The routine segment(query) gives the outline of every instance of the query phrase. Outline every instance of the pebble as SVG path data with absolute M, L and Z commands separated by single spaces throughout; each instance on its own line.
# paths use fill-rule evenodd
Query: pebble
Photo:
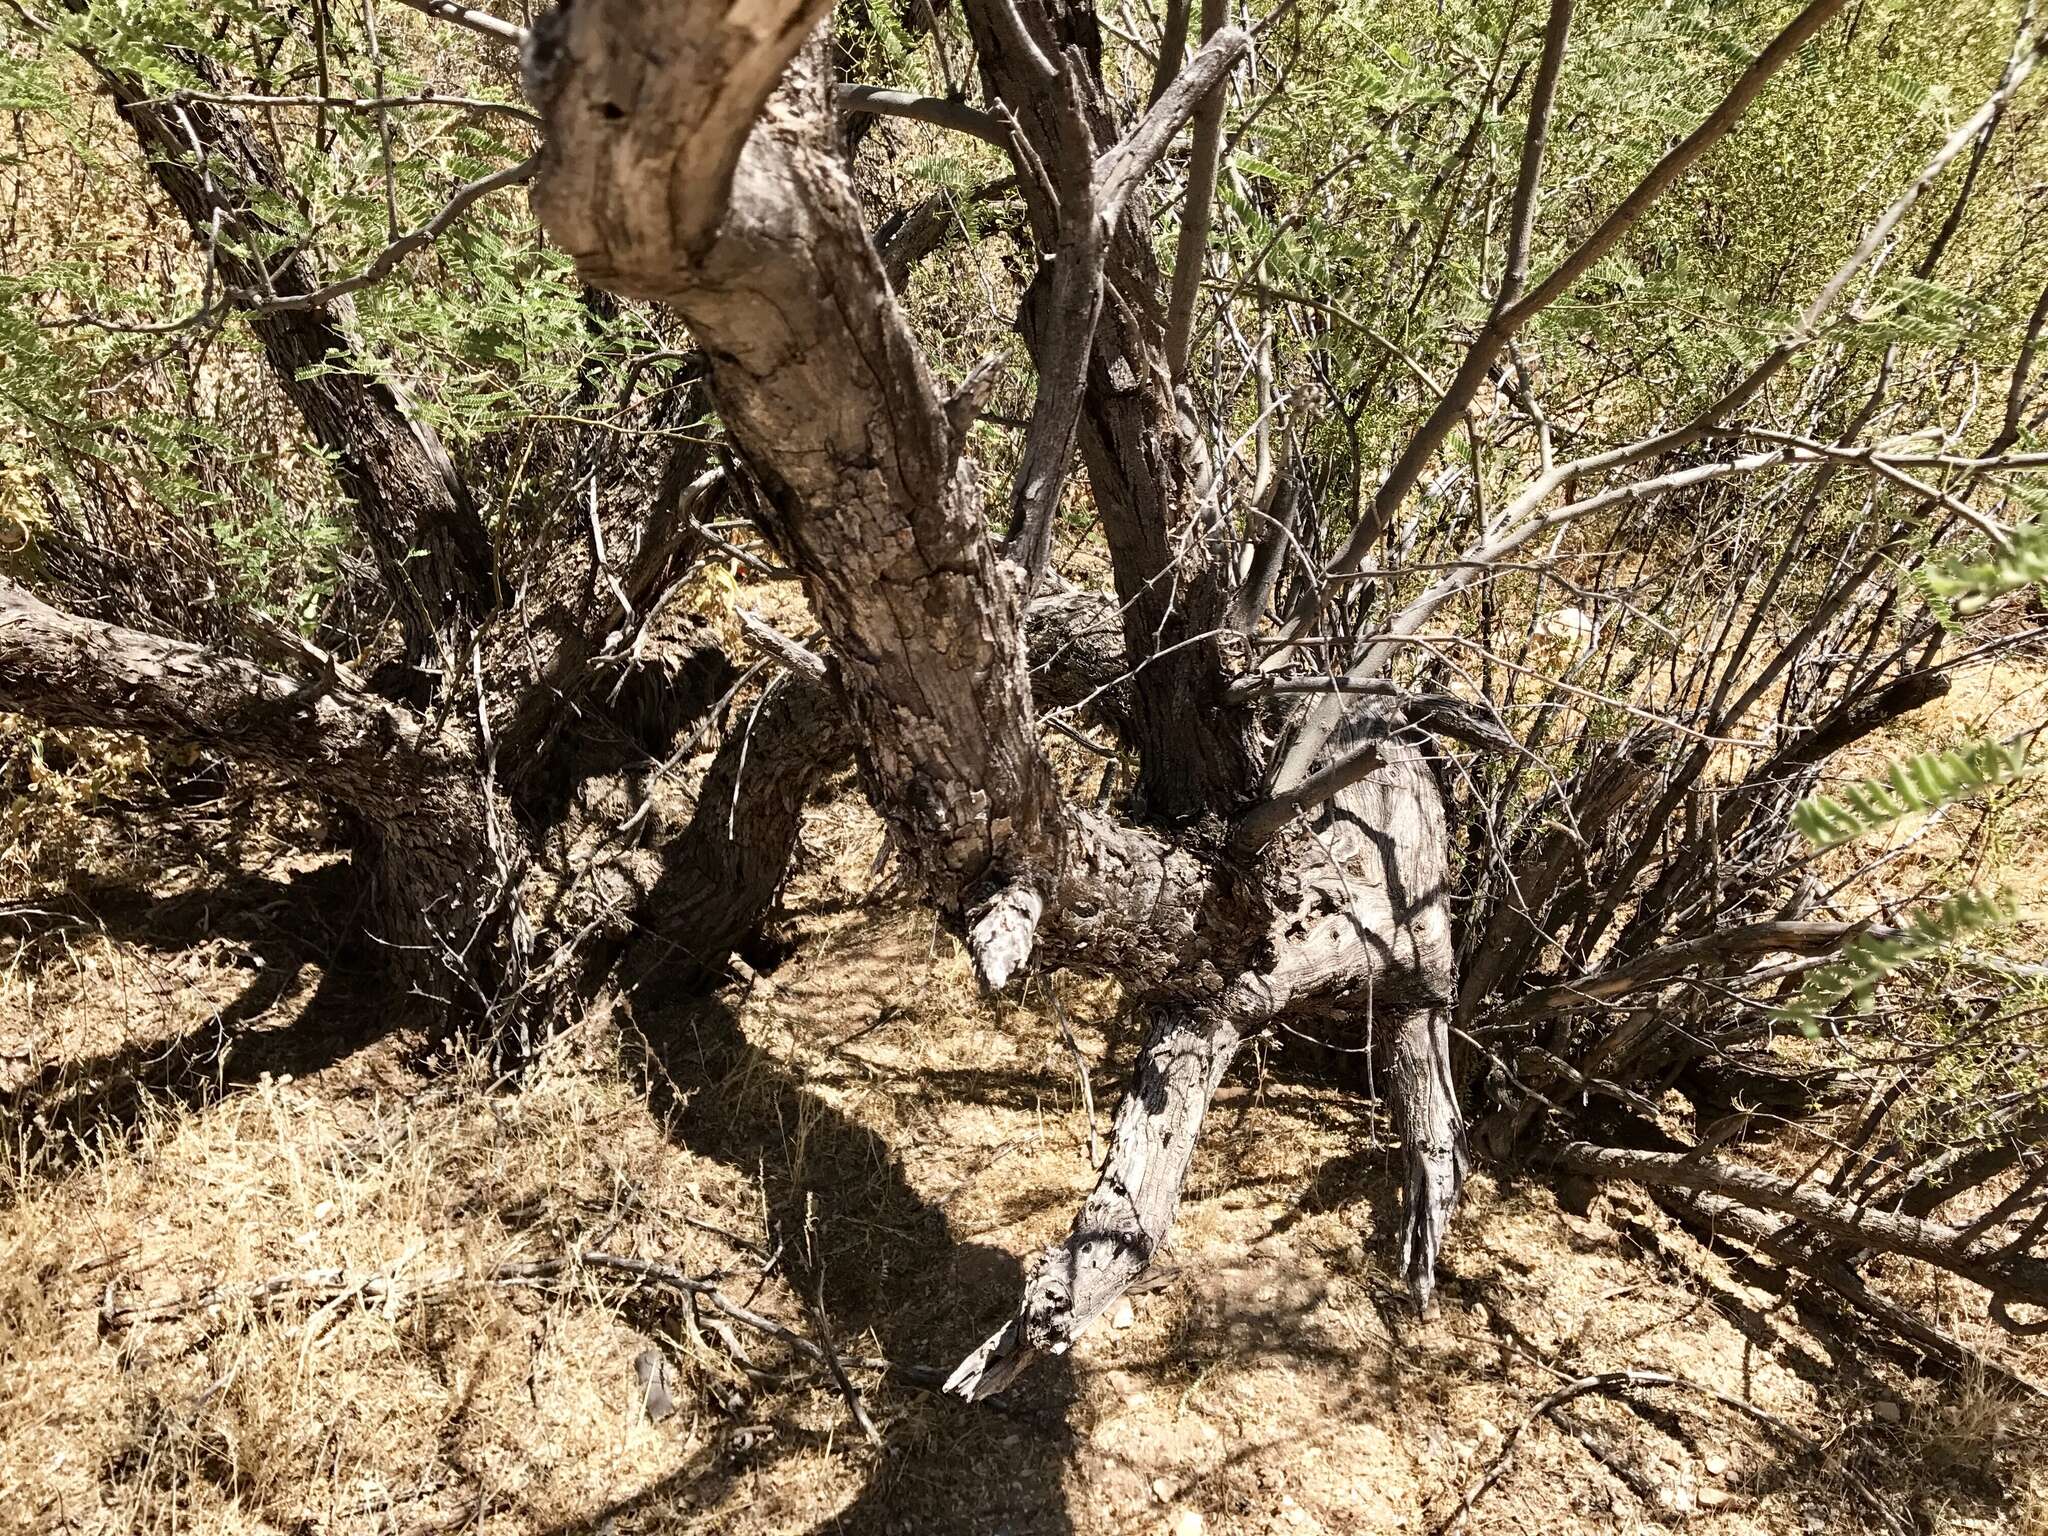
M 1708 1474 L 1714 1476 L 1721 1476 L 1727 1472 L 1729 1465 L 1727 1458 L 1718 1454 L 1713 1454 L 1705 1458 L 1704 1467 Z
M 1172 1536 L 1203 1536 L 1204 1522 L 1201 1514 L 1193 1510 L 1182 1510 L 1173 1517 L 1170 1527 Z
M 1889 1424 L 1898 1424 L 1902 1417 L 1902 1408 L 1896 1401 L 1880 1400 L 1871 1403 L 1871 1412 L 1874 1418 Z
M 1129 1297 L 1119 1298 L 1112 1317 L 1112 1328 L 1118 1330 L 1124 1330 L 1132 1327 L 1135 1321 L 1135 1309 Z

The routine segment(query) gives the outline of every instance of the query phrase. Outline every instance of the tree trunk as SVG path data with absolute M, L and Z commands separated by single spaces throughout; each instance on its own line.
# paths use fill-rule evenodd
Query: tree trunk
M 989 1391 L 1031 1352 L 1063 1347 L 1121 1292 L 1166 1236 L 1206 1106 L 1242 1035 L 1281 1014 L 1400 1020 L 1384 1047 L 1409 1155 L 1404 1263 L 1419 1300 L 1428 1301 L 1437 1249 L 1465 1167 L 1445 1034 L 1455 992 L 1448 912 L 1448 838 L 1440 789 L 1397 717 L 1362 710 L 1328 746 L 1333 753 L 1372 740 L 1383 766 L 1294 825 L 1257 807 L 1256 705 L 1233 697 L 1216 632 L 1231 597 L 1227 551 L 1210 546 L 1213 481 L 1177 415 L 1159 325 L 1142 292 L 1151 258 L 1138 229 L 1112 230 L 1106 318 L 1089 367 L 1081 437 L 1115 567 L 1122 649 L 1099 699 L 1140 756 L 1145 818 L 1125 821 L 1061 799 L 1040 735 L 1017 568 L 996 560 L 952 408 L 935 389 L 867 237 L 833 137 L 819 49 L 804 47 L 817 0 L 784 0 L 772 17 L 715 0 L 583 0 L 536 23 L 526 65 L 547 138 L 534 198 L 543 221 L 593 285 L 672 303 L 704 347 L 720 412 L 772 506 L 769 531 L 799 574 L 824 631 L 867 792 L 937 905 L 962 930 L 985 985 L 998 989 L 1025 964 L 1075 964 L 1116 976 L 1157 1022 L 1118 1120 L 1117 1148 L 1073 1234 L 1028 1291 L 1018 1318 L 961 1384 Z M 1025 127 L 1070 150 L 1071 111 L 1092 114 L 1098 152 L 1109 122 L 1100 84 L 1071 66 L 1045 75 L 1020 44 L 988 67 Z M 1052 605 L 1036 626 L 1074 642 L 1047 681 L 1097 667 L 1094 624 Z M 713 834 L 676 877 L 685 891 L 735 854 Z M 798 775 L 789 775 L 761 826 L 791 825 Z M 1231 829 L 1253 816 L 1265 849 L 1253 858 Z M 716 828 L 708 789 L 692 835 Z M 971 6 L 977 35 L 1002 23 Z M 1078 10 L 1059 14 L 1085 34 L 1093 19 Z M 1046 97 L 1049 79 L 1086 97 Z
M 0 707 L 55 724 L 134 731 L 154 741 L 193 746 L 259 767 L 284 781 L 336 801 L 351 814 L 373 895 L 374 937 L 389 948 L 401 971 L 435 998 L 456 1001 L 491 983 L 483 961 L 502 913 L 503 876 L 518 860 L 517 831 L 493 809 L 469 738 L 451 727 L 432 725 L 399 704 L 342 688 L 333 677 L 302 682 L 190 644 L 59 612 L 13 583 L 0 581 Z

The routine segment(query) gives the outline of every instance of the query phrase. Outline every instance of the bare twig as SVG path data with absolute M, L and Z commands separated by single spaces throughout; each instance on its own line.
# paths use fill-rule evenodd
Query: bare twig
M 486 12 L 448 0 L 399 0 L 402 4 L 428 15 L 501 42 L 519 46 L 526 41 L 528 29 Z

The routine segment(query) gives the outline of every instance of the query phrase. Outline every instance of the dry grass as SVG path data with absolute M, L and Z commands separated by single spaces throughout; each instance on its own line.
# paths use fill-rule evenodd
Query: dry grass
M 72 882 L 77 896 L 11 948 L 0 1036 L 20 1103 L 0 1222 L 0 1523 L 35 1532 L 1023 1532 L 1431 1530 L 1536 1401 L 1566 1376 L 1628 1366 L 1671 1371 L 1743 1398 L 1796 1426 L 1804 1445 L 1769 1435 L 1702 1397 L 1588 1397 L 1526 1432 L 1473 1529 L 1846 1531 L 1868 1525 L 1844 1478 L 1854 1473 L 1929 1530 L 2042 1531 L 2044 1414 L 1976 1383 L 1924 1377 L 1770 1285 L 1771 1275 L 1705 1251 L 1626 1190 L 1574 1218 L 1541 1185 L 1478 1180 L 1452 1246 L 1444 1312 L 1425 1324 L 1407 1312 L 1388 1264 L 1391 1140 L 1372 1106 L 1297 1075 L 1284 1045 L 1271 1046 L 1221 1097 L 1171 1258 L 1183 1273 L 992 1409 L 955 1404 L 856 1368 L 886 1448 L 868 1447 L 828 1377 L 769 1339 L 720 1331 L 671 1296 L 583 1274 L 558 1284 L 504 1284 L 495 1268 L 587 1248 L 660 1259 L 813 1336 L 816 1278 L 844 1353 L 948 1366 L 1007 1311 L 1029 1254 L 1061 1234 L 1091 1174 L 1074 1067 L 1042 998 L 989 1006 L 954 946 L 916 906 L 866 899 L 879 828 L 847 797 L 814 811 L 791 909 L 797 947 L 768 980 L 706 1001 L 669 996 L 658 973 L 635 974 L 515 1088 L 423 1036 L 332 949 L 338 871 L 261 837 L 155 822 L 150 844 Z M 2013 1366 L 2048 1380 L 2048 1353 L 1993 1337 L 1961 1288 L 1881 1265 L 1877 1276 Z M 1107 987 L 1059 982 L 1105 1109 L 1130 1042 Z M 650 1348 L 664 1357 L 677 1412 L 650 1423 L 635 1363 Z

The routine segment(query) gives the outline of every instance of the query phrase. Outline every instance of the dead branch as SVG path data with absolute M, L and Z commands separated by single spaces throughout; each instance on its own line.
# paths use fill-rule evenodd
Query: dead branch
M 1646 1389 L 1679 1389 L 1699 1394 L 1761 1425 L 1816 1459 L 1824 1452 L 1819 1443 L 1784 1420 L 1744 1400 L 1670 1373 L 1638 1370 L 1619 1370 L 1595 1373 L 1569 1381 L 1544 1397 L 1506 1436 L 1499 1452 L 1483 1473 L 1468 1486 L 1451 1515 L 1435 1527 L 1431 1536 L 1443 1536 L 1464 1526 L 1476 1501 L 1506 1473 L 1519 1438 L 1539 1419 L 1578 1398 L 1597 1392 L 1623 1392 Z M 1844 1468 L 1846 1482 L 1892 1536 L 1912 1536 L 1913 1526 L 1876 1493 L 1864 1478 Z
M 1819 1232 L 1867 1248 L 1918 1259 L 1968 1279 L 1997 1297 L 2048 1307 L 2048 1261 L 2027 1253 L 1978 1254 L 1968 1234 L 1947 1225 L 1828 1193 L 1825 1189 L 1696 1152 L 1639 1151 L 1575 1141 L 1555 1150 L 1548 1157 L 1554 1165 L 1600 1178 L 1620 1178 L 1648 1186 L 1675 1185 L 1793 1216 Z
M 1714 1238 L 1732 1238 L 1826 1288 L 1856 1310 L 1956 1371 L 1979 1371 L 2033 1397 L 2048 1396 L 2048 1391 L 1941 1330 L 1901 1305 L 1877 1293 L 1844 1263 L 1800 1240 L 1797 1221 L 1779 1222 L 1731 1198 L 1711 1193 L 1666 1187 L 1653 1190 L 1653 1198 L 1680 1220 Z
M 1221 1009 L 1201 1016 L 1163 1010 L 1151 1020 L 1133 1083 L 1115 1114 L 1109 1155 L 1067 1241 L 1046 1251 L 1026 1289 L 1018 1313 L 955 1369 L 944 1389 L 975 1401 L 1003 1391 L 1039 1354 L 1063 1355 L 1082 1332 L 1108 1310 L 1156 1257 L 1172 1224 L 1206 1109 L 1241 1040 L 1241 1026 Z
M 1678 978 L 1704 962 L 1740 959 L 1775 953 L 1812 956 L 1832 953 L 1865 936 L 1880 940 L 1900 937 L 1905 931 L 1871 923 L 1784 920 L 1762 922 L 1671 944 L 1629 963 L 1540 990 L 1518 1001 L 1499 1021 L 1504 1028 L 1536 1016 L 1598 1005 Z

